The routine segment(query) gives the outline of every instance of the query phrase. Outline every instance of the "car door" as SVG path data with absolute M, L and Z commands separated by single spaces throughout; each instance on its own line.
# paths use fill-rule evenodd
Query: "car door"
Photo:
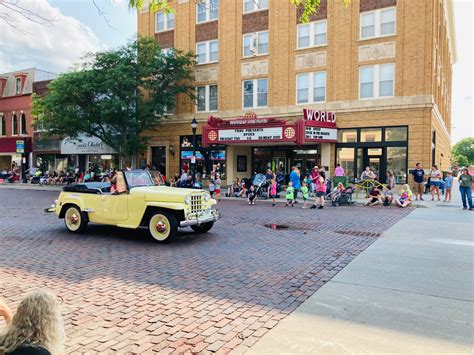
M 100 214 L 103 219 L 107 221 L 117 222 L 124 221 L 128 219 L 128 205 L 129 193 L 124 193 L 122 194 L 103 194 L 99 196 L 100 202 Z

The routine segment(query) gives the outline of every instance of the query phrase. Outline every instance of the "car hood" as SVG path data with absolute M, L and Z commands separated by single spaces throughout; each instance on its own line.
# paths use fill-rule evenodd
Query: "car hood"
M 149 187 L 139 187 L 131 189 L 131 193 L 143 193 L 146 201 L 155 201 L 157 200 L 165 202 L 184 202 L 185 196 L 189 194 L 204 193 L 204 190 L 179 188 L 163 186 L 153 186 Z

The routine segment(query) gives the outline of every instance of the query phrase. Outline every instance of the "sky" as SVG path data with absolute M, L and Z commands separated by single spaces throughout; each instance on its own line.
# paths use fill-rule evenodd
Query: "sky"
M 94 0 L 104 14 L 102 16 L 91 0 L 0 0 L 1 1 L 15 1 L 20 5 L 32 10 L 53 21 L 48 24 L 40 24 L 25 20 L 13 13 L 9 15 L 14 19 L 15 29 L 0 19 L 0 73 L 33 67 L 57 73 L 67 71 L 75 63 L 87 52 L 114 48 L 124 44 L 136 35 L 137 21 L 136 13 L 128 9 L 127 0 Z M 454 0 L 454 8 L 457 60 L 453 67 L 452 116 L 452 139 L 454 143 L 465 137 L 474 137 L 474 56 L 473 52 L 474 34 L 474 0 Z

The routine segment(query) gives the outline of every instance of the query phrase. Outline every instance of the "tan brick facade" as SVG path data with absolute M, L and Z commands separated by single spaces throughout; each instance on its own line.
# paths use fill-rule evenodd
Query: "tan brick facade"
M 269 0 L 269 9 L 243 15 L 242 0 L 229 1 L 223 0 L 219 2 L 218 28 L 219 60 L 217 64 L 202 65 L 198 67 L 200 78 L 212 78 L 200 84 L 217 84 L 219 92 L 218 112 L 212 114 L 225 119 L 238 116 L 249 110 L 242 108 L 242 79 L 268 77 L 268 107 L 251 109 L 259 116 L 286 118 L 292 120 L 301 118 L 303 107 L 337 112 L 337 128 L 397 126 L 408 125 L 408 168 L 412 169 L 417 161 L 427 169 L 432 163 L 432 130 L 436 131 L 435 162 L 445 171 L 450 165 L 451 95 L 452 65 L 455 60 L 455 44 L 452 28 L 452 2 L 442 0 L 352 0 L 347 8 L 342 1 L 321 1 L 322 7 L 314 20 L 327 19 L 327 45 L 297 50 L 297 10 L 289 0 Z M 179 167 L 179 135 L 190 134 L 189 123 L 194 116 L 203 124 L 210 113 L 195 113 L 195 104 L 188 99 L 179 97 L 176 114 L 162 123 L 152 140 L 173 145 L 176 150 L 175 156 L 169 155 L 167 174 L 174 173 Z M 362 65 L 395 63 L 394 96 L 380 99 L 359 100 L 359 70 Z M 179 49 L 195 51 L 196 42 L 211 30 L 200 31 L 196 29 L 210 25 L 196 25 L 196 5 L 194 1 L 179 0 L 170 2 L 176 10 L 174 45 Z M 396 6 L 396 34 L 365 40 L 360 39 L 360 13 L 364 11 Z M 324 103 L 296 105 L 296 75 L 300 73 L 326 71 L 326 99 Z M 243 33 L 259 31 L 268 27 L 269 54 L 243 59 Z M 154 14 L 145 12 L 138 15 L 138 32 L 142 35 L 154 35 Z M 332 168 L 335 162 L 335 145 L 331 144 L 329 158 L 324 164 Z M 251 74 L 254 67 L 260 69 Z M 217 72 L 217 79 L 212 75 Z

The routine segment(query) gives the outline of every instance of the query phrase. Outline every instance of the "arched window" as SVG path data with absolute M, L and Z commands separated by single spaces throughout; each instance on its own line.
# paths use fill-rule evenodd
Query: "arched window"
M 12 117 L 12 135 L 18 135 L 18 125 L 17 116 L 15 113 Z
M 26 136 L 27 132 L 26 117 L 24 113 L 22 113 L 20 117 L 21 125 L 21 134 L 25 134 Z
M 1 114 L 0 117 L 0 126 L 1 124 L 0 134 L 1 136 L 5 136 L 6 134 L 6 123 L 5 118 L 3 114 Z

